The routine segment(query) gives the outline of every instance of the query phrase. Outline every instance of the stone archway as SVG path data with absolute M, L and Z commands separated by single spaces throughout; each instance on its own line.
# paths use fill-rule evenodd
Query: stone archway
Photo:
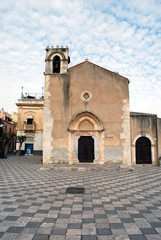
M 137 164 L 136 161 L 136 146 L 137 140 L 143 137 L 147 138 L 150 142 L 150 146 L 151 158 L 151 164 L 157 165 L 158 164 L 157 161 L 157 156 L 156 143 L 153 137 L 150 135 L 146 133 L 142 133 L 137 135 L 136 135 L 133 140 L 132 143 L 132 164 Z
M 71 120 L 68 130 L 69 130 L 69 144 L 68 148 L 69 158 L 69 164 L 74 164 L 82 162 L 91 162 L 99 164 L 103 164 L 104 162 L 104 145 L 103 143 L 104 129 L 103 125 L 99 118 L 94 114 L 86 111 L 78 114 Z M 79 156 L 85 154 L 84 161 L 82 156 Z M 80 150 L 80 145 L 78 144 L 82 144 L 81 145 L 82 150 Z M 86 151 L 83 153 L 79 151 L 81 151 Z M 91 152 L 94 151 L 93 153 Z

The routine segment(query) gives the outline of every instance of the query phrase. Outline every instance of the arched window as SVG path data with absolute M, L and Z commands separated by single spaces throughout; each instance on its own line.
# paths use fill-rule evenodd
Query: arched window
M 53 73 L 60 73 L 60 57 L 59 56 L 55 56 L 53 60 Z
M 28 115 L 27 118 L 27 124 L 33 124 L 33 116 L 32 115 Z

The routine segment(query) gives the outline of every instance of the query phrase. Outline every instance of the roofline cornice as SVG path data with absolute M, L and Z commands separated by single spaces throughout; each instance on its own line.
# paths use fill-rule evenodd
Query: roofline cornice
M 87 60 L 85 61 L 84 61 L 69 68 L 67 69 L 69 70 L 80 65 L 85 64 L 83 63 L 88 63 L 95 66 L 107 71 L 111 73 L 124 79 L 128 81 L 129 84 L 130 82 L 131 81 L 127 78 L 114 72 L 102 67 L 91 62 Z

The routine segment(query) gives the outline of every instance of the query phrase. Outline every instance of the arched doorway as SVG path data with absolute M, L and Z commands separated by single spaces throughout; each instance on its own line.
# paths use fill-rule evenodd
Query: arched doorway
M 150 140 L 146 137 L 141 137 L 137 139 L 136 144 L 136 164 L 150 164 L 152 163 L 151 152 L 151 144 Z
M 104 162 L 104 147 L 103 143 L 104 129 L 103 125 L 99 118 L 94 114 L 90 112 L 86 111 L 84 112 L 78 113 L 71 121 L 69 124 L 69 143 L 68 147 L 69 151 L 68 153 L 69 159 L 69 164 L 74 164 L 84 162 L 92 162 L 98 164 L 103 164 Z
M 93 162 L 94 158 L 95 158 L 94 155 L 94 139 L 90 136 L 81 136 L 78 140 L 78 156 L 79 162 Z

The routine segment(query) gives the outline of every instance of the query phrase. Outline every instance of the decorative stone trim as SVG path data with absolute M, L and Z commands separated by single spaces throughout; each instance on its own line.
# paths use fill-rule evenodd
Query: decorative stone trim
M 52 54 L 51 52 L 47 59 L 47 61 L 48 61 L 52 60 L 55 55 L 61 56 L 60 57 L 61 59 L 65 59 L 65 55 L 61 52 L 57 51 L 53 51 Z
M 70 122 L 69 124 L 68 131 L 79 131 L 79 127 L 80 123 L 84 121 L 85 120 L 89 120 L 93 126 L 95 128 L 91 131 L 97 130 L 96 131 L 100 132 L 104 131 L 103 123 L 101 121 L 96 115 L 90 112 L 86 111 L 84 112 L 78 113 Z
M 123 162 L 125 164 L 131 165 L 131 155 L 130 146 L 131 148 L 130 139 L 130 123 L 129 106 L 129 100 L 127 99 L 123 99 L 122 115 L 121 118 L 123 120 L 122 127 L 123 131 L 120 135 L 120 139 L 122 140 L 123 153 L 124 157 Z

